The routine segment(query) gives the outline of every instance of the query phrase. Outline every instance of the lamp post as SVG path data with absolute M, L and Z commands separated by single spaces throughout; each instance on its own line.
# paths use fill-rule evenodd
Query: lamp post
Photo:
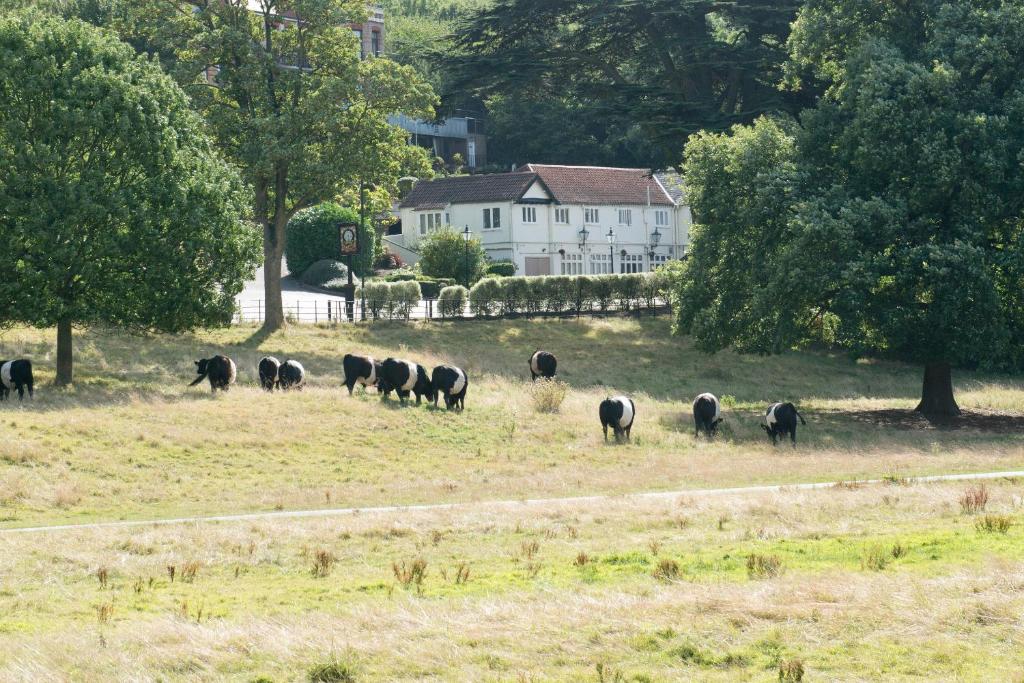
M 609 272 L 613 274 L 614 272 L 614 249 L 616 237 L 613 228 L 610 227 L 608 232 L 606 235 L 609 245 Z
M 654 269 L 654 260 L 655 252 L 660 243 L 661 235 L 657 225 L 654 230 L 650 235 L 650 246 L 649 257 L 652 272 Z
M 469 286 L 469 244 L 472 234 L 467 223 L 462 234 L 464 240 L 465 252 L 464 264 L 465 280 L 465 285 L 468 290 Z

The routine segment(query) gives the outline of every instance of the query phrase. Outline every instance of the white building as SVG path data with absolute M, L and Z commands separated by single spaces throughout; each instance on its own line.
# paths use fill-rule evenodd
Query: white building
M 415 252 L 418 242 L 429 233 L 449 226 L 461 233 L 467 228 L 479 239 L 492 260 L 513 260 L 520 275 L 621 273 L 647 271 L 685 254 L 692 217 L 677 186 L 666 187 L 679 179 L 639 169 L 528 164 L 510 173 L 459 176 L 418 182 L 399 205 L 402 232 L 388 239 Z M 402 255 L 413 258 L 416 254 L 407 252 Z

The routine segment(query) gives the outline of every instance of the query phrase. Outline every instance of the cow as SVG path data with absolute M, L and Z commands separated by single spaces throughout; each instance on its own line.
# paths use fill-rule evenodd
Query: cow
M 443 394 L 445 405 L 448 410 L 455 408 L 461 411 L 464 407 L 464 401 L 468 385 L 468 376 L 463 370 L 457 367 L 446 365 L 434 367 L 431 377 L 431 382 L 434 393 L 433 404 L 437 407 L 438 394 Z
M 783 437 L 786 433 L 790 435 L 793 447 L 796 447 L 797 417 L 803 425 L 807 424 L 792 403 L 773 403 L 767 408 L 762 426 L 771 439 L 773 445 L 777 445 L 777 437 Z
M 424 367 L 410 361 L 391 358 L 386 358 L 381 365 L 378 380 L 378 389 L 382 394 L 382 398 L 387 398 L 391 391 L 396 391 L 403 405 L 411 392 L 416 395 L 416 404 L 420 405 L 422 396 L 426 396 L 429 401 L 433 401 L 435 397 L 435 392 Z
M 208 377 L 211 388 L 211 392 L 215 393 L 218 388 L 226 392 L 235 381 L 237 373 L 234 361 L 224 355 L 216 355 L 211 358 L 195 361 L 196 369 L 198 376 L 189 386 L 194 386 Z
M 302 389 L 305 382 L 305 372 L 303 366 L 296 360 L 288 359 L 281 365 L 279 375 L 279 385 L 281 389 L 286 391 L 292 388 Z
M 381 363 L 368 356 L 359 356 L 351 354 L 346 354 L 343 359 L 344 380 L 350 397 L 357 382 L 365 387 L 375 386 L 379 388 L 378 382 L 380 377 Z
M 710 393 L 703 393 L 696 397 L 693 403 L 693 415 L 695 426 L 695 438 L 703 431 L 707 437 L 712 438 L 717 431 L 718 425 L 722 422 L 720 404 L 716 396 Z
M 630 431 L 635 418 L 636 411 L 634 402 L 626 396 L 618 396 L 604 399 L 599 406 L 599 416 L 603 428 L 605 441 L 607 441 L 608 427 L 611 426 L 617 443 L 621 443 L 624 437 L 626 441 L 630 441 Z
M 19 359 L 10 361 L 0 361 L 0 400 L 6 399 L 12 390 L 18 390 L 19 400 L 23 401 L 26 388 L 31 400 L 34 396 L 34 384 L 31 361 L 27 359 Z
M 259 381 L 262 388 L 267 391 L 271 391 L 278 386 L 279 378 L 279 373 L 281 365 L 280 361 L 272 356 L 266 356 L 260 360 L 258 367 Z
M 555 377 L 557 366 L 557 360 L 554 355 L 546 351 L 538 350 L 531 357 L 529 362 L 532 379 L 535 382 L 538 376 L 547 379 Z

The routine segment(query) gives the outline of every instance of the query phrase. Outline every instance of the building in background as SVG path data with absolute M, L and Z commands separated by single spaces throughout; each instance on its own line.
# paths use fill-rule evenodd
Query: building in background
M 470 175 L 418 181 L 398 206 L 402 232 L 387 239 L 401 248 L 407 261 L 414 257 L 418 242 L 430 233 L 448 227 L 461 232 L 467 227 L 493 260 L 511 260 L 521 275 L 629 273 L 653 270 L 670 260 L 685 256 L 692 216 L 678 185 L 670 191 L 660 178 L 673 178 L 644 169 L 529 164 L 509 173 Z
M 487 142 L 482 119 L 470 117 L 452 117 L 437 123 L 414 119 L 403 116 L 393 116 L 388 119 L 392 125 L 396 125 L 410 133 L 410 143 L 429 149 L 435 157 L 442 158 L 450 168 L 456 165 L 456 153 L 466 169 L 471 171 L 486 166 Z

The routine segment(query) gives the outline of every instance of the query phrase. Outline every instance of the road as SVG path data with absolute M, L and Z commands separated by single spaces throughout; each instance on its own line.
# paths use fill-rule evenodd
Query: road
M 643 492 L 628 494 L 581 496 L 573 497 L 424 504 L 264 512 L 211 516 L 117 521 L 0 529 L 0 536 L 24 533 L 35 533 L 51 531 L 100 529 L 108 528 L 282 519 L 316 518 L 362 514 L 514 507 L 557 504 L 590 504 L 613 500 L 670 500 L 683 496 L 692 497 L 741 495 L 793 491 L 825 489 L 839 485 L 877 485 L 888 483 L 883 479 L 764 485 L 743 487 Z M 1009 471 L 908 477 L 908 482 L 919 483 L 980 480 L 1024 477 L 1024 471 Z
M 282 262 L 282 297 L 285 314 L 303 322 L 315 322 L 326 320 L 329 302 L 333 314 L 342 299 L 340 295 L 328 295 L 307 286 L 289 274 L 285 263 Z M 264 270 L 262 266 L 257 271 L 254 279 L 246 282 L 243 291 L 235 298 L 241 312 L 240 321 L 262 322 L 265 298 L 264 281 Z

